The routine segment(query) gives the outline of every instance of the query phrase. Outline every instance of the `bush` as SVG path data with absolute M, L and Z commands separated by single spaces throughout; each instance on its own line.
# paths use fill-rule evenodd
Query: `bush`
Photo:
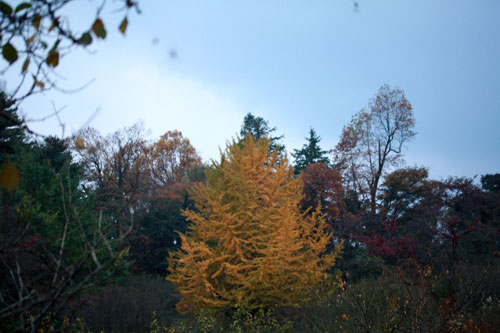
M 157 313 L 155 319 L 163 326 L 171 325 L 180 317 L 174 309 L 178 299 L 172 296 L 174 289 L 170 283 L 159 277 L 143 276 L 133 276 L 98 293 L 84 295 L 78 302 L 72 303 L 71 307 L 75 309 L 71 318 L 82 317 L 91 331 L 118 332 L 149 332 L 153 313 Z
M 238 308 L 232 312 L 216 311 L 201 311 L 194 315 L 186 315 L 183 320 L 170 327 L 163 326 L 159 323 L 154 314 L 150 333 L 171 332 L 227 332 L 231 333 L 254 332 L 264 333 L 283 332 L 292 332 L 292 322 L 287 318 L 278 319 L 279 315 L 276 311 L 259 309 L 257 310 L 250 310 L 242 308 Z

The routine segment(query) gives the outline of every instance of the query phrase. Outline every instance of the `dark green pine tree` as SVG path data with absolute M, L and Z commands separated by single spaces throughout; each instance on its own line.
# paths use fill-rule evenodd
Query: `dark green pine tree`
M 319 147 L 320 137 L 316 133 L 314 129 L 310 128 L 309 137 L 306 138 L 307 142 L 301 149 L 294 149 L 294 153 L 291 154 L 295 159 L 294 171 L 296 175 L 300 174 L 309 164 L 316 163 L 324 163 L 329 166 L 329 158 L 325 155 L 329 152 L 323 150 Z
M 240 142 L 244 141 L 247 134 L 251 134 L 254 140 L 258 140 L 264 138 L 270 139 L 269 151 L 271 152 L 278 150 L 280 158 L 282 158 L 284 154 L 285 146 L 279 142 L 283 137 L 283 135 L 273 137 L 272 133 L 276 131 L 276 127 L 270 128 L 269 123 L 261 117 L 257 117 L 249 113 L 245 116 L 240 132 Z
M 486 174 L 482 176 L 481 175 L 481 180 L 482 188 L 485 190 L 495 192 L 500 192 L 500 173 L 495 173 L 497 174 Z
M 14 100 L 10 99 L 9 96 L 2 91 L 0 91 L 0 158 L 1 160 L 5 159 L 5 154 L 13 154 L 15 146 L 20 144 L 25 141 L 25 137 L 22 119 L 18 115 Z

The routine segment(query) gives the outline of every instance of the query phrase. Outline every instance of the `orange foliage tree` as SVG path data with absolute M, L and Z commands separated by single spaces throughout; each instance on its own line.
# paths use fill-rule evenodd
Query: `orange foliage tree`
M 340 253 L 341 244 L 332 253 L 324 253 L 332 235 L 325 231 L 325 223 L 318 206 L 312 214 L 301 213 L 300 204 L 302 197 L 302 181 L 293 177 L 293 169 L 286 158 L 279 158 L 277 152 L 269 153 L 269 139 L 255 141 L 248 135 L 243 142 L 229 144 L 221 157 L 221 161 L 208 170 L 206 184 L 199 184 L 192 193 L 197 209 L 184 211 L 184 215 L 192 222 L 186 234 L 180 234 L 182 241 L 181 249 L 171 254 L 169 261 L 169 274 L 167 279 L 175 284 L 182 298 L 176 308 L 181 312 L 195 312 L 205 309 L 225 309 L 239 307 L 250 309 L 295 306 L 312 299 L 315 291 L 327 277 L 327 272 L 334 264 L 336 256 Z
M 187 185 L 187 172 L 195 167 L 201 167 L 202 162 L 200 157 L 188 139 L 183 137 L 180 131 L 174 130 L 167 132 L 149 147 L 147 151 L 148 159 L 148 168 L 155 195 L 162 198 L 175 199 L 183 199 L 179 194 L 184 192 Z

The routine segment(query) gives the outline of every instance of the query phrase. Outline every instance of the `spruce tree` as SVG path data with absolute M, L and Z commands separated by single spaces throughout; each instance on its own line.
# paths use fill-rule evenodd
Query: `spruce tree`
M 270 139 L 269 148 L 269 152 L 273 152 L 278 150 L 280 159 L 284 157 L 285 150 L 285 146 L 279 143 L 280 140 L 283 139 L 284 135 L 276 136 L 271 135 L 278 129 L 275 127 L 270 127 L 268 121 L 261 117 L 257 117 L 249 113 L 244 117 L 244 120 L 242 126 L 240 130 L 240 136 L 241 138 L 240 143 L 244 141 L 245 137 L 249 134 L 253 137 L 254 140 L 259 140 L 265 138 Z
M 0 160 L 4 160 L 6 158 L 5 154 L 13 154 L 15 149 L 14 147 L 21 144 L 25 141 L 24 124 L 22 120 L 19 116 L 15 105 L 15 101 L 2 91 L 0 91 Z
M 294 149 L 294 153 L 291 154 L 295 159 L 295 163 L 294 170 L 296 175 L 300 174 L 309 164 L 318 163 L 323 163 L 329 166 L 329 160 L 327 156 L 324 156 L 329 152 L 323 150 L 319 147 L 320 137 L 318 136 L 313 128 L 310 128 L 309 137 L 306 138 L 307 142 L 301 149 Z

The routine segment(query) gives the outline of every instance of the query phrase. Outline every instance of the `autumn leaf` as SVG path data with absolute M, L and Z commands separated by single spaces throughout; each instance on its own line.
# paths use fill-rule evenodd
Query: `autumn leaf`
M 121 32 L 124 36 L 128 25 L 128 20 L 126 16 L 121 23 L 119 27 L 120 32 Z
M 38 30 L 39 30 L 41 22 L 42 17 L 40 16 L 42 15 L 36 14 L 34 20 L 33 18 L 32 25 Z
M 99 18 L 97 18 L 93 24 L 91 28 L 91 29 L 98 38 L 105 39 L 107 33 L 104 26 L 103 21 Z
M 19 172 L 17 168 L 14 164 L 8 162 L 4 162 L 1 167 L 0 170 L 0 187 L 8 191 L 8 192 L 12 192 L 18 186 L 20 177 Z
M 25 73 L 27 70 L 29 66 L 30 62 L 30 58 L 28 57 L 27 57 L 23 64 L 21 73 Z
M 46 88 L 45 87 L 45 84 L 41 81 L 38 80 L 36 76 L 33 75 L 34 85 L 42 89 Z
M 53 21 L 48 31 L 50 32 L 56 27 L 59 25 L 59 17 L 56 17 Z
M 85 143 L 83 139 L 79 137 L 77 139 L 76 137 L 75 143 L 75 147 L 79 150 L 81 150 L 85 149 Z
M 59 62 L 59 54 L 58 52 L 54 50 L 50 50 L 48 56 L 46 60 L 47 65 L 51 66 L 52 67 L 57 67 Z
M 304 184 L 304 197 L 301 203 L 304 210 L 311 206 L 314 207 L 320 204 L 323 212 L 328 220 L 331 225 L 335 219 L 336 221 L 346 213 L 346 208 L 344 200 L 343 201 L 344 190 L 340 173 L 336 170 L 327 166 L 323 163 L 314 163 L 308 165 L 302 173 L 301 178 Z
M 37 35 L 36 33 L 34 34 L 30 37 L 28 38 L 27 43 L 29 45 L 31 45 L 34 41 Z

